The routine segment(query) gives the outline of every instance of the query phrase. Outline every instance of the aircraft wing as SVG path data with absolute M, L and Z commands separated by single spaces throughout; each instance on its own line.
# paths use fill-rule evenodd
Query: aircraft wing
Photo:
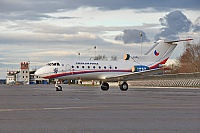
M 137 72 L 134 72 L 127 74 L 120 75 L 108 77 L 105 78 L 106 81 L 127 81 L 135 79 L 142 78 L 146 76 L 149 76 L 154 74 L 159 73 L 164 71 L 164 69 L 160 68 L 156 68 L 158 69 L 154 69 Z

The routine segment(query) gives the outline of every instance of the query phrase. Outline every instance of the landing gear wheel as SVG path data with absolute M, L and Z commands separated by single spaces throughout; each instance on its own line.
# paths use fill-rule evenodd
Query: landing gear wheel
M 127 91 L 128 89 L 128 84 L 125 82 L 123 82 L 123 83 L 118 86 L 120 86 L 120 90 L 123 91 Z
M 109 90 L 109 84 L 107 82 L 103 82 L 101 86 L 101 88 L 104 92 L 105 91 Z
M 62 91 L 62 87 L 59 85 L 57 86 L 56 87 L 56 91 Z

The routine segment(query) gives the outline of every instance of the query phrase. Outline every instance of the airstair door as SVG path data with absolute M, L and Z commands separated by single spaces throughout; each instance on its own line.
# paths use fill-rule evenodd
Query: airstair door
M 66 72 L 71 72 L 71 67 L 68 63 L 66 66 Z

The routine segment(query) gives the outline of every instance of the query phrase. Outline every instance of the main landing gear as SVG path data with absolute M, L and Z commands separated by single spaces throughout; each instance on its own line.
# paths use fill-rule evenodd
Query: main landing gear
M 127 91 L 128 89 L 128 84 L 125 82 L 124 82 L 121 84 L 119 83 L 120 90 L 123 91 Z
M 119 87 L 121 91 L 127 91 L 128 89 L 128 84 L 125 82 L 121 82 L 123 83 L 119 82 Z M 105 91 L 109 90 L 109 84 L 107 82 L 103 82 L 101 86 L 101 88 L 104 92 Z
M 107 82 L 103 82 L 101 86 L 101 88 L 103 91 L 107 91 L 109 88 L 109 84 Z

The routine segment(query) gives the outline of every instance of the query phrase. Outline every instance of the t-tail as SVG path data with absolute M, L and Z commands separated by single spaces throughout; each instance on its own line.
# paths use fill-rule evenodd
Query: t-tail
M 129 58 L 131 58 L 135 61 L 139 63 L 137 64 L 142 64 L 142 62 L 148 62 L 148 64 L 143 64 L 149 67 L 151 69 L 157 68 L 161 66 L 166 63 L 166 62 L 169 58 L 172 53 L 176 47 L 178 42 L 185 41 L 190 41 L 194 39 L 186 39 L 184 40 L 168 41 L 160 40 L 155 43 L 152 48 L 143 55 L 139 56 L 132 56 L 132 57 L 128 54 L 127 53 L 124 57 L 125 60 L 129 60 Z

